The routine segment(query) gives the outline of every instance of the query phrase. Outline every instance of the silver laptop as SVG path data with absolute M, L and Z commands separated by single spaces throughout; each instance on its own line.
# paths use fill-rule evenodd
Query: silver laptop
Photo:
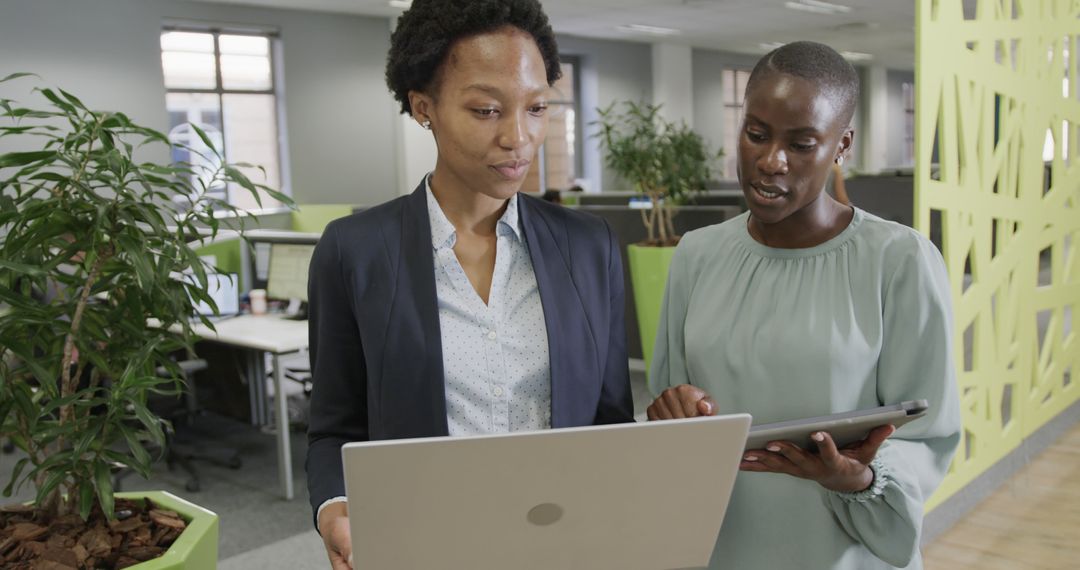
M 346 444 L 343 453 L 355 567 L 359 570 L 553 570 L 664 570 L 706 567 L 722 522 L 752 418 L 744 414 L 684 420 L 576 428 L 465 438 L 432 438 Z

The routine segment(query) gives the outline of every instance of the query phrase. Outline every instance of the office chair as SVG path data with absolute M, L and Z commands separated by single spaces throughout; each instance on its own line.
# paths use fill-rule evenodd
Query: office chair
M 195 373 L 208 368 L 207 360 L 193 359 L 177 362 L 182 372 L 182 378 L 187 386 L 182 404 L 178 398 L 163 396 L 154 396 L 148 404 L 156 414 L 170 421 L 165 432 L 164 458 L 168 469 L 172 472 L 178 466 L 188 475 L 184 488 L 190 492 L 198 492 L 201 488 L 200 475 L 193 462 L 204 461 L 234 470 L 242 467 L 242 461 L 237 450 L 206 441 L 189 441 L 184 439 L 181 431 L 177 430 L 177 425 L 187 425 L 195 418 L 205 413 L 197 407 L 192 378 Z M 133 471 L 125 468 L 114 476 L 114 487 L 118 492 L 123 479 Z M 168 373 L 163 367 L 156 371 L 162 377 Z

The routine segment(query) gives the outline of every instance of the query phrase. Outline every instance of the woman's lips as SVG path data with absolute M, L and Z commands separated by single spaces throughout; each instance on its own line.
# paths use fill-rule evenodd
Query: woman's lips
M 506 180 L 518 180 L 524 177 L 528 170 L 530 164 L 529 161 L 519 161 L 515 162 L 500 163 L 490 167 Z

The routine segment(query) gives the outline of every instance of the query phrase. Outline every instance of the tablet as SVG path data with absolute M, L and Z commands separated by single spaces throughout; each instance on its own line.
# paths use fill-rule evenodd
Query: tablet
M 929 407 L 927 400 L 913 400 L 890 405 L 824 416 L 801 419 L 751 426 L 745 449 L 762 449 L 771 441 L 790 441 L 803 448 L 813 450 L 817 449 L 816 442 L 811 441 L 810 434 L 820 431 L 826 431 L 831 435 L 838 448 L 860 441 L 873 429 L 879 426 L 891 424 L 897 428 L 924 415 Z

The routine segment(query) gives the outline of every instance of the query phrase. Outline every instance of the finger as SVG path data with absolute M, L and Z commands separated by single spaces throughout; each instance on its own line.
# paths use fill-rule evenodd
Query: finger
M 711 397 L 707 396 L 697 401 L 697 410 L 700 415 L 705 416 L 711 416 L 716 414 L 718 408 L 715 401 Z
M 778 454 L 785 458 L 802 473 L 807 473 L 815 471 L 820 464 L 820 460 L 793 443 L 788 441 L 777 441 L 766 444 L 766 450 L 775 454 Z
M 871 431 L 859 446 L 856 452 L 856 458 L 864 464 L 868 464 L 873 460 L 882 444 L 895 432 L 895 427 L 890 424 L 875 428 Z
M 686 417 L 683 408 L 680 395 L 676 389 L 669 389 L 664 392 L 661 397 L 666 408 L 673 418 L 678 419 L 682 419 Z
M 668 408 L 664 400 L 664 396 L 663 394 L 655 400 L 652 405 L 657 416 L 657 419 L 662 420 L 667 420 L 674 419 L 675 417 Z
M 744 455 L 744 460 L 757 463 L 762 467 L 761 471 L 781 473 L 797 476 L 801 476 L 801 474 L 789 460 L 782 455 L 765 451 L 767 452 L 755 452 Z
M 659 418 L 654 408 L 654 405 L 650 405 L 646 410 L 647 416 L 648 421 L 655 421 L 659 419 Z
M 765 466 L 759 462 L 755 461 L 744 461 L 746 460 L 740 462 L 739 469 L 743 471 L 758 472 L 767 472 L 770 470 Z
M 811 439 L 816 445 L 820 459 L 827 465 L 831 467 L 838 465 L 842 457 L 829 433 L 823 431 L 811 434 Z
M 351 570 L 354 568 L 353 557 L 352 553 L 350 552 L 348 556 L 348 564 L 349 570 Z

